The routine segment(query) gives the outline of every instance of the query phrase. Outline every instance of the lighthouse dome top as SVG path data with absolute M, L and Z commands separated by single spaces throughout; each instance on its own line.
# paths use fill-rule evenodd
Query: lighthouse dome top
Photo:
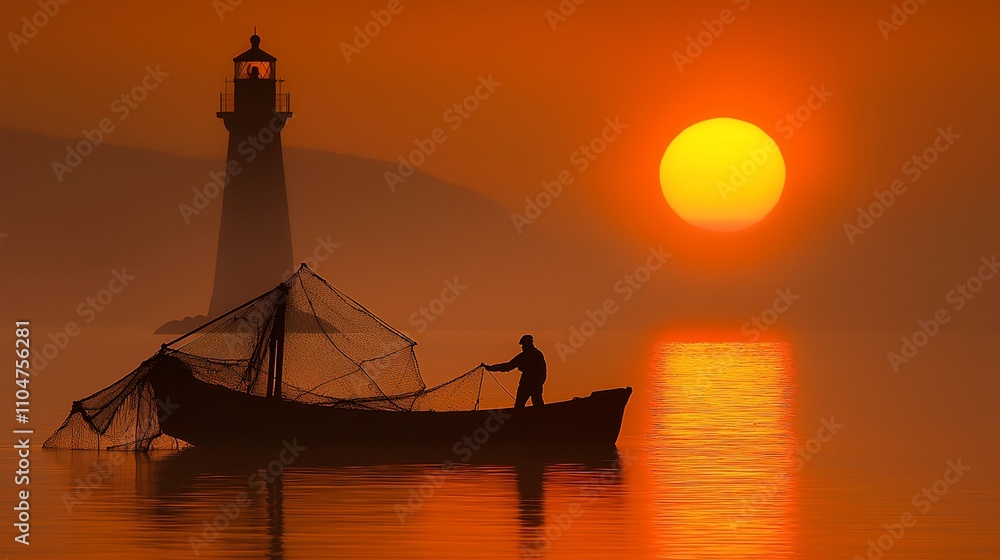
M 245 51 L 234 58 L 235 68 L 234 79 L 249 79 L 253 78 L 264 79 L 273 79 L 276 62 L 276 58 L 260 48 L 261 38 L 255 32 L 250 38 L 251 48 Z
M 264 51 L 260 48 L 261 38 L 256 33 L 250 37 L 251 48 L 245 51 L 238 56 L 234 57 L 234 61 L 267 61 L 272 62 L 277 61 L 275 57 Z

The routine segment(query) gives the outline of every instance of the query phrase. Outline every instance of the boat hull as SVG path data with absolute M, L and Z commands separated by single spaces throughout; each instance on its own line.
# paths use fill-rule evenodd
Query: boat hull
M 315 405 L 245 394 L 182 375 L 152 375 L 151 380 L 155 396 L 161 404 L 160 427 L 164 433 L 199 447 L 276 447 L 294 444 L 303 447 L 315 446 L 358 450 L 403 449 L 445 451 L 462 460 L 482 450 L 497 451 L 505 449 L 544 448 L 552 449 L 613 447 L 619 435 L 625 407 L 632 391 L 629 387 L 594 392 L 590 396 L 516 410 L 512 408 L 454 412 L 365 410 Z

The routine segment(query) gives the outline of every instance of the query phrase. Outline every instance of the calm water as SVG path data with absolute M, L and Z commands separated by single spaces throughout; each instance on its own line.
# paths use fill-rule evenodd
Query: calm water
M 871 547 L 883 547 L 887 559 L 994 559 L 1000 557 L 1000 460 L 994 400 L 997 396 L 996 367 L 976 357 L 983 340 L 944 341 L 902 377 L 885 371 L 883 342 L 862 343 L 828 338 L 796 343 L 729 343 L 660 341 L 644 346 L 627 377 L 636 388 L 617 457 L 596 457 L 580 463 L 475 464 L 442 469 L 442 465 L 350 465 L 305 451 L 277 477 L 264 477 L 271 457 L 215 455 L 190 451 L 149 455 L 40 450 L 33 455 L 32 546 L 13 545 L 11 528 L 2 550 L 11 557 L 122 558 L 617 558 L 866 558 Z M 3 465 L 14 464 L 9 447 L 0 456 Z M 948 473 L 949 462 L 968 468 Z

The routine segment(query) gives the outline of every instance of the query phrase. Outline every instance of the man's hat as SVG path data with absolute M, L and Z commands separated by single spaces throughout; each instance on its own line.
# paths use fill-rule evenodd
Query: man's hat
M 520 338 L 519 343 L 520 345 L 533 344 L 533 339 L 532 335 L 528 334 L 525 334 Z

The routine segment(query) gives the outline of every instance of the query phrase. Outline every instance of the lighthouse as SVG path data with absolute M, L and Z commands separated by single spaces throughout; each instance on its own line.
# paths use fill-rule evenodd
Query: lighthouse
M 282 80 L 276 79 L 276 58 L 260 48 L 261 38 L 255 33 L 250 39 L 250 49 L 235 57 L 233 79 L 227 81 L 225 91 L 220 94 L 220 107 L 217 115 L 223 122 L 229 134 L 225 184 L 213 290 L 209 308 L 209 317 L 215 317 L 271 289 L 283 280 L 282 276 L 293 270 L 293 256 L 280 131 L 291 116 L 289 94 L 281 91 Z

